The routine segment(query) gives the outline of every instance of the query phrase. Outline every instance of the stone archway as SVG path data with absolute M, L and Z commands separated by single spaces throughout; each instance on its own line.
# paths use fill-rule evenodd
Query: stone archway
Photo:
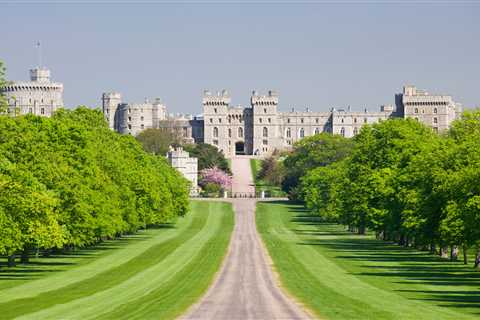
M 243 141 L 239 141 L 235 143 L 235 155 L 245 155 L 245 145 Z

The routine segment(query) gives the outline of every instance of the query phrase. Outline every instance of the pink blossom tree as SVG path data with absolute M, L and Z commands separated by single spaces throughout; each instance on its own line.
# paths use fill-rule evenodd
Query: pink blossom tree
M 230 188 L 232 184 L 232 177 L 222 170 L 216 167 L 209 168 L 203 169 L 200 173 L 200 186 L 204 186 L 210 183 L 218 185 L 222 190 L 226 190 Z

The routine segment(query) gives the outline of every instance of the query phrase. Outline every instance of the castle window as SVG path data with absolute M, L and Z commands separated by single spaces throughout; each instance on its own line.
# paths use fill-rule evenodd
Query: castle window
M 129 115 L 131 113 L 131 109 L 129 107 L 128 111 Z
M 368 121 L 368 119 L 366 118 L 364 118 L 364 123 L 367 123 Z
M 217 113 L 217 108 L 214 108 L 214 113 Z
M 319 119 L 317 118 L 316 117 L 315 122 L 318 124 L 319 123 Z
M 319 128 L 315 128 L 315 132 L 314 130 L 315 134 L 319 134 L 320 133 Z
M 438 113 L 438 109 L 436 108 L 434 108 L 433 112 L 434 110 L 434 114 L 437 114 Z
M 357 123 L 357 118 L 354 118 L 354 123 Z
M 271 118 L 268 118 L 268 123 L 271 123 Z
M 343 126 L 340 131 L 341 136 L 345 137 L 345 129 Z
M 263 139 L 265 140 L 263 140 L 263 145 L 268 145 L 268 140 Z
M 213 140 L 213 144 L 218 146 L 218 140 Z
M 259 122 L 262 123 L 262 118 L 259 118 Z
M 268 137 L 268 128 L 264 127 L 263 130 L 263 137 Z
M 436 117 L 433 118 L 433 123 L 437 124 L 438 122 L 438 118 Z
M 415 108 L 414 113 L 418 113 L 418 108 Z
M 144 121 L 144 117 L 142 115 L 141 117 L 141 121 Z
M 231 138 L 232 136 L 232 131 L 230 127 L 228 130 L 228 137 Z
M 239 127 L 238 130 L 238 137 L 241 138 L 243 137 L 243 128 Z
M 341 121 L 341 123 L 344 123 L 344 118 L 342 118 Z
M 132 128 L 131 124 L 128 124 L 128 129 L 131 130 Z
M 267 109 L 265 107 L 264 109 L 264 113 L 267 113 Z
M 358 129 L 356 126 L 353 131 L 353 135 L 357 135 L 358 133 Z
M 210 118 L 210 123 L 213 123 L 213 118 Z
M 45 113 L 45 109 L 43 108 L 41 108 L 41 114 L 44 115 Z
M 144 124 L 141 124 L 141 128 L 143 131 L 144 127 Z
M 219 117 L 218 122 L 221 123 L 222 121 L 221 117 L 220 119 Z
M 291 138 L 291 130 L 289 127 L 286 132 L 286 134 L 287 138 Z
M 301 119 L 301 123 L 304 123 L 304 119 L 302 117 Z
M 213 137 L 218 137 L 218 129 L 219 128 L 215 127 L 213 129 Z
M 302 138 L 305 136 L 304 128 L 301 128 L 299 132 L 299 137 Z
M 287 121 L 287 123 L 290 123 L 290 118 L 288 118 Z
M 130 117 L 128 117 L 128 121 L 132 121 L 132 118 Z

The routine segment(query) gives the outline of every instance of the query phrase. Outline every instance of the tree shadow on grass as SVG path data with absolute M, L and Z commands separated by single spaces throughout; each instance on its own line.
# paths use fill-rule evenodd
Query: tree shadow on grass
M 354 264 L 363 272 L 351 272 L 354 276 L 383 278 L 385 282 L 395 283 L 409 289 L 403 289 L 395 290 L 410 299 L 430 302 L 442 307 L 459 308 L 471 314 L 479 314 L 480 302 L 480 286 L 480 272 L 476 272 L 470 265 L 466 266 L 459 262 L 450 262 L 435 255 L 409 248 L 402 247 L 392 243 L 374 239 L 370 237 L 356 235 L 342 229 L 339 225 L 323 222 L 317 218 L 306 214 L 295 206 L 289 211 L 295 213 L 291 220 L 293 224 L 292 230 L 303 239 L 297 245 L 318 246 L 325 248 L 339 265 Z M 424 290 L 428 286 L 437 286 L 446 290 Z

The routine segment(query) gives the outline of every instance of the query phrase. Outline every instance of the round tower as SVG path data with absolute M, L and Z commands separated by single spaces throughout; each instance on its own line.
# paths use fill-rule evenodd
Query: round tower
M 110 128 L 116 131 L 117 127 L 117 126 L 115 122 L 117 109 L 119 105 L 122 101 L 120 93 L 112 92 L 110 93 L 103 93 L 102 98 L 102 107 L 105 118 L 108 123 Z

